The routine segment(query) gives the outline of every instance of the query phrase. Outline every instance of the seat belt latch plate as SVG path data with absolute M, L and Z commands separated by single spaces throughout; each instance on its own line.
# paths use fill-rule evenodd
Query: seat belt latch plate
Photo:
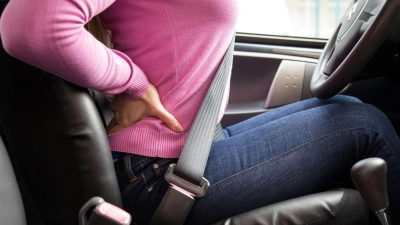
M 167 182 L 173 187 L 182 192 L 188 195 L 198 198 L 204 197 L 206 195 L 209 188 L 209 181 L 203 177 L 200 183 L 200 186 L 194 184 L 174 174 L 174 169 L 175 171 L 176 164 L 171 164 L 166 172 L 164 177 Z

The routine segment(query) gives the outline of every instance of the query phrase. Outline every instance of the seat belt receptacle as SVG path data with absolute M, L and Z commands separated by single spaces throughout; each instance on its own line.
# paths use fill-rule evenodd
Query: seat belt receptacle
M 153 225 L 160 225 L 165 224 L 178 225 L 183 224 L 194 203 L 194 197 L 200 198 L 206 196 L 209 186 L 209 182 L 203 177 L 199 186 L 192 183 L 174 174 L 174 170 L 177 164 L 171 164 L 166 172 L 164 177 L 167 182 L 171 185 L 168 190 L 156 212 L 150 224 Z

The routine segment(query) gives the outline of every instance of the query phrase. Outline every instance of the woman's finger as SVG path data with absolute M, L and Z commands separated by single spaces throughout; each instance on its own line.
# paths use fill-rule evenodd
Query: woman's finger
M 182 132 L 183 130 L 182 126 L 179 123 L 175 118 L 175 117 L 162 107 L 161 109 L 157 110 L 154 116 L 158 117 L 160 119 L 172 130 L 176 132 Z
M 117 126 L 117 123 L 115 117 L 115 115 L 108 124 L 106 128 L 106 132 L 109 134 L 111 132 L 109 132 L 116 124 Z
M 120 125 L 122 124 L 117 124 L 111 128 L 107 133 L 107 134 L 111 134 L 119 131 L 126 128 L 127 127 Z

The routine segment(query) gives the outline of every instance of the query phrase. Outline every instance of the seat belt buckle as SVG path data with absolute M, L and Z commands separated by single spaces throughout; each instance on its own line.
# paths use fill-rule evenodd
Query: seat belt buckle
M 188 181 L 174 174 L 174 171 L 176 167 L 176 164 L 170 164 L 170 165 L 164 176 L 165 180 L 173 187 L 188 195 L 198 198 L 202 198 L 206 195 L 209 188 L 209 181 L 203 177 L 202 178 L 200 182 L 200 186 L 199 186 Z
M 206 196 L 209 186 L 209 182 L 203 177 L 200 183 L 200 186 L 194 184 L 178 176 L 173 173 L 176 166 L 176 164 L 171 164 L 166 172 L 164 177 L 167 182 L 171 185 L 168 190 L 164 197 L 153 218 L 152 217 L 151 225 L 160 225 L 164 224 L 175 225 L 181 225 L 185 220 L 190 210 L 194 203 L 194 197 L 200 198 Z
M 100 197 L 93 197 L 86 202 L 81 208 L 78 215 L 79 225 L 129 225 L 131 222 L 131 215 L 118 207 L 104 201 L 104 199 Z M 90 213 L 90 218 L 89 216 Z

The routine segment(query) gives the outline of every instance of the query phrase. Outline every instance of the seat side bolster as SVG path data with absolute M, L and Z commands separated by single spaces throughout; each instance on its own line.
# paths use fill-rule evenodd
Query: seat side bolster
M 24 208 L 18 186 L 14 173 L 13 168 L 10 161 L 5 147 L 1 138 L 0 139 L 0 178 L 1 182 L 0 187 L 0 216 L 1 220 L 0 223 L 4 221 L 4 224 L 22 225 L 26 225 L 25 219 L 25 215 Z
M 262 225 L 266 224 L 271 225 L 313 225 L 322 224 L 326 225 L 331 224 L 368 224 L 368 209 L 363 200 L 357 191 L 350 189 L 337 189 L 305 196 L 285 201 L 260 208 L 241 214 L 237 215 L 214 224 L 215 225 L 229 225 L 244 224 L 248 225 L 255 224 Z

